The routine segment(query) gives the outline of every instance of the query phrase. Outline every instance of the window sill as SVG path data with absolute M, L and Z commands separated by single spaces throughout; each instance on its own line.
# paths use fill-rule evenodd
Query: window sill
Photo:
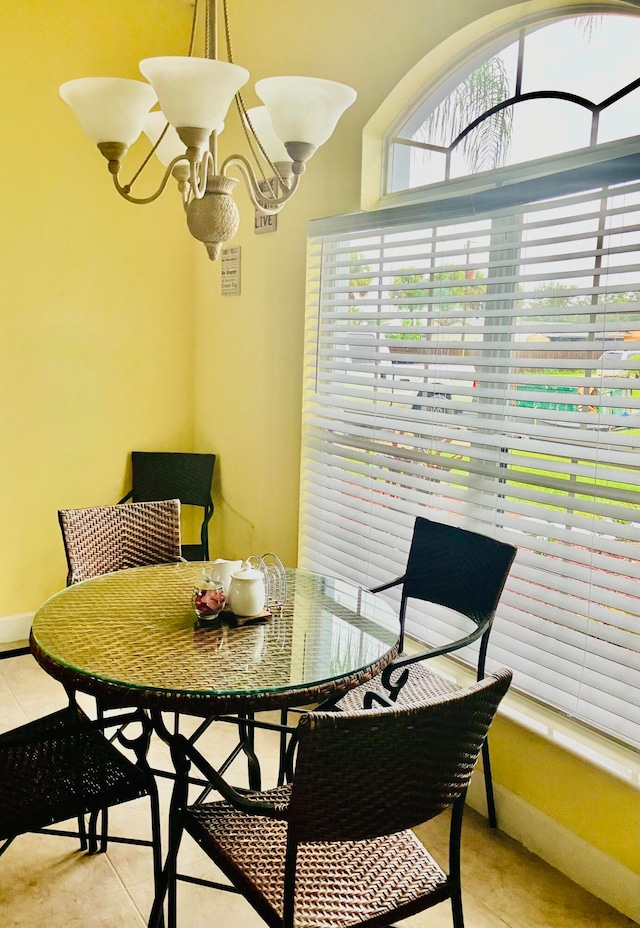
M 500 715 L 613 776 L 640 791 L 640 753 L 616 741 L 549 707 L 543 705 L 523 694 L 510 690 L 502 701 L 499 711 Z M 475 679 L 474 672 L 453 658 L 444 656 L 432 659 L 433 669 L 462 686 L 470 685 Z M 406 639 L 406 653 L 416 653 L 424 647 L 413 639 Z

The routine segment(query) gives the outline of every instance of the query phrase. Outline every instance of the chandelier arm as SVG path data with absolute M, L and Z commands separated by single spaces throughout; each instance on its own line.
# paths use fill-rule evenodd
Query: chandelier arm
M 271 214 L 280 212 L 283 207 L 291 198 L 297 189 L 301 175 L 294 175 L 288 188 L 278 197 L 272 197 L 267 195 L 261 190 L 254 170 L 251 164 L 244 156 L 237 154 L 227 157 L 221 167 L 220 172 L 221 176 L 227 176 L 227 170 L 232 167 L 239 168 L 246 182 L 249 194 L 254 206 L 264 214 Z
M 120 195 L 129 202 L 136 204 L 143 205 L 154 201 L 162 194 L 172 174 L 173 168 L 178 164 L 186 160 L 186 156 L 182 155 L 175 158 L 168 166 L 158 188 L 155 193 L 147 197 L 141 198 L 135 197 L 130 194 L 131 187 L 131 183 L 121 185 L 118 177 L 119 169 L 119 162 L 113 162 L 117 166 L 117 170 L 111 170 L 112 161 L 109 165 L 112 175 L 115 188 Z

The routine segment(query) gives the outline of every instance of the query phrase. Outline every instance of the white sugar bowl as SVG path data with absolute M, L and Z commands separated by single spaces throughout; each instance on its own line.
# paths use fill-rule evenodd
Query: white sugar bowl
M 264 575 L 262 571 L 252 566 L 249 562 L 245 561 L 240 569 L 232 574 L 227 600 L 229 607 L 235 615 L 243 617 L 251 617 L 259 615 L 264 609 L 266 592 Z

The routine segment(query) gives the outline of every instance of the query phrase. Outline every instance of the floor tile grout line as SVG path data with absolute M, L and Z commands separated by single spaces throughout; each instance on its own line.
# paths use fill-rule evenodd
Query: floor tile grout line
M 119 872 L 117 867 L 111 859 L 107 848 L 104 856 L 108 864 L 135 910 L 138 915 L 139 915 L 141 928 L 146 928 L 148 917 L 146 919 L 132 895 L 127 885 L 124 881 Z M 132 885 L 140 885 L 146 881 L 141 879 L 138 883 Z

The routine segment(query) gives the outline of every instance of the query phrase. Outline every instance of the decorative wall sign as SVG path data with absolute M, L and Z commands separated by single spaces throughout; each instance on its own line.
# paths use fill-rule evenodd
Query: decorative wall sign
M 241 246 L 235 246 L 222 250 L 221 258 L 221 295 L 239 295 L 241 291 Z
M 277 231 L 277 213 L 266 215 L 256 208 L 254 222 L 254 234 L 263 234 Z M 283 192 L 276 176 L 269 180 L 261 181 L 258 186 L 261 192 L 270 196 L 279 195 Z
M 255 211 L 254 230 L 255 234 L 262 234 L 277 231 L 277 214 L 265 215 L 256 209 Z

